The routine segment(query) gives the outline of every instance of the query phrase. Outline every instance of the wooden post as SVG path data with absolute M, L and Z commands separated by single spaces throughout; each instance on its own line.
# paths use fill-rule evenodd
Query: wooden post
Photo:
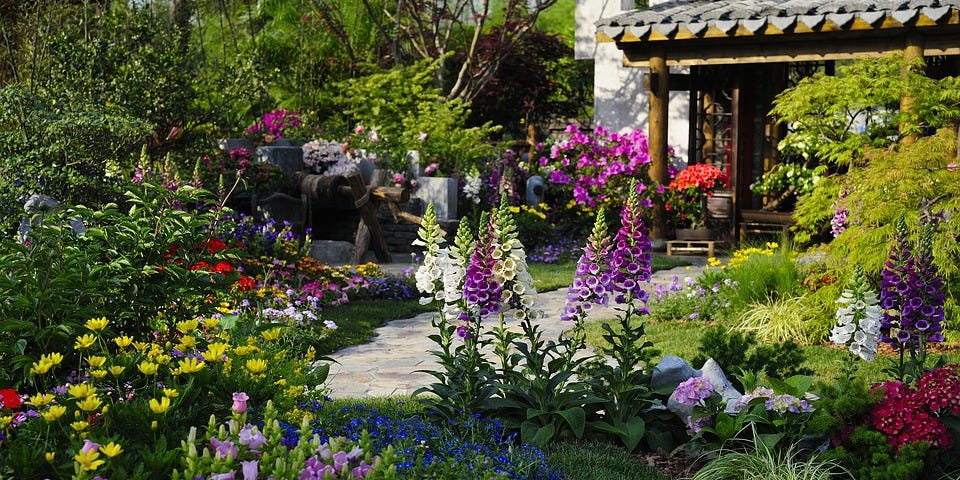
M 922 64 L 923 58 L 923 50 L 922 39 L 919 35 L 914 33 L 907 36 L 903 53 L 903 58 L 906 65 L 901 74 L 903 80 L 907 80 L 907 76 L 910 70 L 918 68 Z M 907 144 L 915 143 L 918 137 L 916 131 L 903 135 L 909 130 L 916 127 L 901 117 L 899 128 L 899 132 L 902 136 L 901 142 Z M 915 100 L 910 92 L 905 90 L 901 99 L 900 106 L 901 115 L 914 113 L 914 104 Z
M 346 178 L 351 188 L 356 206 L 360 211 L 362 222 L 366 227 L 367 231 L 362 231 L 362 225 L 358 230 L 355 248 L 360 249 L 356 247 L 356 243 L 370 243 L 375 251 L 378 261 L 382 263 L 392 263 L 392 259 L 377 217 L 377 210 L 375 202 L 371 202 L 368 188 L 363 182 L 361 174 L 355 171 Z M 355 262 L 362 253 L 355 255 Z
M 669 70 L 666 64 L 665 50 L 659 47 L 650 58 L 650 86 L 648 126 L 649 134 L 649 152 L 651 163 L 649 173 L 651 180 L 665 186 L 668 182 L 668 144 L 667 139 L 669 100 Z M 661 239 L 666 238 L 666 216 L 663 201 L 656 201 L 654 205 L 651 238 Z

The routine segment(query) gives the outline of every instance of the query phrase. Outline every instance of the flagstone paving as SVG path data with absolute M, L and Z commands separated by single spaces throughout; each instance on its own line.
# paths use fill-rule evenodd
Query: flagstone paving
M 411 318 L 391 320 L 375 331 L 375 336 L 368 343 L 344 348 L 328 356 L 337 362 L 332 364 L 327 385 L 331 390 L 331 396 L 337 398 L 376 397 L 412 394 L 416 389 L 429 385 L 435 378 L 419 370 L 437 370 L 437 364 L 430 352 L 437 346 L 427 337 L 435 331 L 431 324 L 434 313 L 428 312 Z M 570 324 L 559 320 L 565 301 L 566 289 L 538 293 L 537 299 L 546 316 L 540 323 L 544 339 L 556 339 Z M 693 264 L 688 267 L 677 267 L 669 270 L 654 272 L 649 291 L 655 290 L 657 284 L 669 284 L 674 276 L 694 278 L 704 270 L 705 257 L 688 257 Z M 594 320 L 614 318 L 616 312 L 611 308 L 594 308 L 587 317 Z M 405 264 L 384 264 L 384 269 L 390 272 L 397 272 L 411 265 Z

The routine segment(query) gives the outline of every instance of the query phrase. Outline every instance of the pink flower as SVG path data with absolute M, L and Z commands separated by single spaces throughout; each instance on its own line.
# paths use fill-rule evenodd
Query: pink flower
M 81 446 L 81 451 L 83 454 L 87 454 L 91 452 L 98 452 L 100 445 L 89 440 L 90 439 L 85 439 L 82 448 Z
M 243 480 L 256 480 L 258 475 L 258 460 L 252 460 L 250 461 L 242 461 L 241 465 Z
M 960 170 L 960 166 L 957 162 L 953 162 L 949 164 L 946 166 L 947 170 L 952 172 L 957 171 L 959 168 Z
M 700 401 L 711 397 L 714 392 L 714 388 L 711 382 L 707 379 L 703 377 L 692 377 L 678 385 L 674 393 L 677 401 L 682 404 L 687 405 L 697 405 Z
M 404 175 L 399 173 L 395 173 L 392 178 L 393 183 L 402 183 L 406 180 L 405 179 Z
M 365 129 L 365 127 L 363 125 L 359 124 L 355 127 L 354 132 L 356 134 L 361 134 Z
M 424 132 L 419 132 L 418 139 L 420 142 L 427 140 L 428 136 L 428 134 Z
M 246 412 L 247 408 L 247 402 L 249 398 L 247 394 L 243 392 L 235 392 L 232 397 L 233 403 L 231 408 L 233 412 L 238 413 L 242 413 Z

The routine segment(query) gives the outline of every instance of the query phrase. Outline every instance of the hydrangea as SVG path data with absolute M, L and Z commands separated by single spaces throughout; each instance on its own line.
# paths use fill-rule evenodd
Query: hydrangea
M 306 143 L 302 146 L 304 166 L 309 169 L 325 176 L 339 175 L 346 176 L 357 168 L 355 163 L 346 155 L 344 145 L 334 141 L 330 141 L 322 139 L 318 139 Z
M 873 390 L 882 395 L 882 399 L 874 407 L 866 419 L 877 430 L 884 433 L 892 447 L 897 451 L 904 445 L 917 442 L 928 442 L 934 449 L 947 449 L 952 445 L 952 441 L 945 424 L 939 419 L 949 414 L 955 415 L 960 413 L 960 374 L 953 368 L 941 368 L 926 372 L 918 380 L 916 390 L 899 381 L 891 381 L 876 385 Z
M 801 399 L 789 394 L 780 394 L 768 399 L 765 403 L 765 409 L 781 414 L 788 413 L 808 413 L 814 411 L 805 399 Z
M 680 404 L 693 406 L 700 404 L 705 400 L 713 396 L 715 391 L 714 387 L 708 378 L 701 377 L 691 377 L 677 386 L 674 392 L 674 397 Z
M 848 286 L 842 293 L 837 302 L 841 304 L 836 313 L 837 325 L 831 330 L 830 341 L 839 345 L 849 345 L 850 351 L 867 361 L 872 361 L 875 357 L 881 328 L 879 300 L 876 293 L 869 288 L 862 266 L 857 265 Z

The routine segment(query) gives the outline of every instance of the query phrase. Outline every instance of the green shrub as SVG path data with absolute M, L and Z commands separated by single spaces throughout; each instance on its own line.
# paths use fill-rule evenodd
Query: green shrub
M 802 297 L 782 297 L 777 299 L 771 298 L 765 302 L 752 304 L 740 318 L 740 322 L 736 328 L 742 331 L 754 334 L 759 341 L 767 343 L 788 341 L 806 345 L 812 343 L 808 336 L 807 322 L 817 317 L 814 312 L 810 312 Z
M 736 331 L 718 325 L 705 331 L 700 339 L 702 353 L 692 360 L 693 365 L 702 365 L 708 358 L 712 358 L 729 374 L 735 375 L 739 372 L 753 372 L 766 374 L 769 378 L 786 378 L 796 375 L 808 375 L 814 372 L 800 366 L 804 356 L 803 350 L 796 344 L 792 342 L 762 345 L 757 345 L 755 335 Z M 730 379 L 734 386 L 743 391 L 744 387 L 739 378 L 734 377 Z

